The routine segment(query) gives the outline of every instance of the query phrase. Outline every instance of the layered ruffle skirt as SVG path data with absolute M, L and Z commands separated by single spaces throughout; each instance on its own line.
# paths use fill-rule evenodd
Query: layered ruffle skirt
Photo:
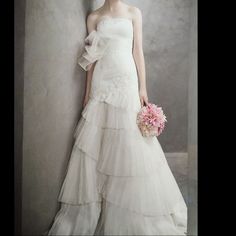
M 170 170 L 161 147 L 156 137 L 143 137 L 136 124 L 137 111 L 129 109 L 124 97 L 116 97 L 112 95 L 102 102 L 91 97 L 83 112 L 74 134 L 75 140 L 66 176 L 60 192 L 58 200 L 62 203 L 61 207 L 50 230 L 49 235 L 183 235 L 186 230 L 186 206 L 177 184 Z M 131 102 L 136 99 L 129 98 Z M 118 106 L 123 103 L 124 107 Z

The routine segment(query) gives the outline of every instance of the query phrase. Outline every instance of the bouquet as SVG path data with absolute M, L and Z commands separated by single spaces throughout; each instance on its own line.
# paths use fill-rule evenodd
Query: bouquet
M 163 131 L 165 126 L 165 122 L 167 122 L 165 114 L 163 112 L 162 108 L 157 106 L 157 105 L 150 103 L 146 104 L 148 105 L 142 107 L 137 116 L 137 124 L 141 132 L 144 137 L 153 136 L 159 136 L 162 132 Z

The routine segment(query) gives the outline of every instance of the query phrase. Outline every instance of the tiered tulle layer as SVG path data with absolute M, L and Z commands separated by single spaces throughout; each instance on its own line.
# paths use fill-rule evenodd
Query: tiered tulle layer
M 107 100 L 101 101 L 91 98 L 82 113 L 82 117 L 75 130 L 75 141 L 67 171 L 67 174 L 61 189 L 58 200 L 62 203 L 61 209 L 58 213 L 51 229 L 49 235 L 160 235 L 183 235 L 186 230 L 186 206 L 175 180 L 169 168 L 158 140 L 154 137 L 143 138 L 136 124 L 137 109 L 127 109 L 121 106 L 116 106 L 116 101 L 112 104 Z M 132 98 L 126 100 L 132 102 Z M 136 99 L 136 106 L 139 101 Z

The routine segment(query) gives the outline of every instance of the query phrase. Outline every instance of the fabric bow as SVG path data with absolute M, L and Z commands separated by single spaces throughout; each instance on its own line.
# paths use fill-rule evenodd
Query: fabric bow
M 93 63 L 98 60 L 102 58 L 106 49 L 107 48 L 109 39 L 108 38 L 101 35 L 98 31 L 94 30 L 90 32 L 90 33 L 85 39 L 85 48 L 84 46 L 85 51 L 82 54 L 78 59 L 78 64 L 86 71 L 90 70 Z

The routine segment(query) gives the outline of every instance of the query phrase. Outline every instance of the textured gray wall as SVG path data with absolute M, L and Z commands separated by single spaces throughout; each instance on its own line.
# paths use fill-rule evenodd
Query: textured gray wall
M 197 175 L 197 1 L 195 1 L 192 7 L 191 12 L 191 18 L 192 16 L 191 25 L 191 33 L 190 56 L 190 70 L 189 85 L 188 90 L 189 88 L 188 97 L 188 115 L 189 113 L 188 120 L 188 154 L 189 158 L 188 159 L 188 199 L 189 203 L 188 210 L 189 219 L 188 224 L 188 231 L 189 235 L 197 235 Z
M 143 16 L 143 46 L 146 65 L 147 86 L 150 103 L 151 102 L 161 105 L 167 116 L 168 122 L 165 130 L 159 138 L 159 140 L 165 152 L 187 152 L 187 128 L 188 106 L 187 96 L 188 90 L 189 64 L 190 20 L 190 10 L 194 0 L 125 0 L 126 3 L 137 6 L 141 9 Z M 94 9 L 102 4 L 105 0 L 95 0 Z
M 89 8 L 87 0 L 82 1 L 74 0 L 67 1 L 63 0 L 26 0 L 25 48 L 24 69 L 25 74 L 24 81 L 24 116 L 23 143 L 22 210 L 22 228 L 23 234 L 30 235 L 39 234 L 43 232 L 51 221 L 58 207 L 56 200 L 61 183 L 64 176 L 73 140 L 72 133 L 80 115 L 85 84 L 85 74 L 77 65 L 78 49 L 82 48 L 83 43 L 86 33 L 85 18 Z

